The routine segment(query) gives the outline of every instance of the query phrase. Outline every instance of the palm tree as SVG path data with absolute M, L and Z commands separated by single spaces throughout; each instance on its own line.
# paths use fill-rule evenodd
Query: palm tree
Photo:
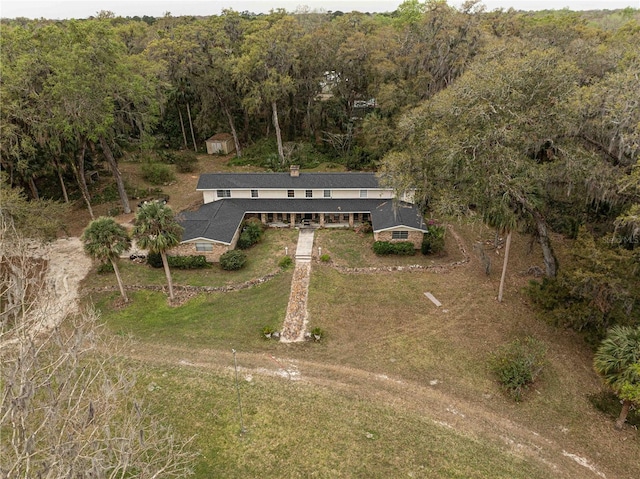
M 517 218 L 515 213 L 512 208 L 510 198 L 508 194 L 503 194 L 502 198 L 498 198 L 497 202 L 488 206 L 484 214 L 484 218 L 485 224 L 496 229 L 496 234 L 507 234 L 502 271 L 498 296 L 498 302 L 502 302 L 511 242 L 513 230 L 517 229 Z
M 180 243 L 183 229 L 177 222 L 171 208 L 157 201 L 153 201 L 144 205 L 137 211 L 134 223 L 133 235 L 136 239 L 140 247 L 148 250 L 152 253 L 159 253 L 162 259 L 163 264 L 168 284 L 170 301 L 174 300 L 173 288 L 171 275 L 167 259 L 166 252 Z
M 131 241 L 125 228 L 117 223 L 113 218 L 104 217 L 100 217 L 90 222 L 81 235 L 85 252 L 94 258 L 103 261 L 109 260 L 113 267 L 121 294 L 125 302 L 129 302 L 126 294 L 116 259 L 131 247 Z
M 625 422 L 630 408 L 633 402 L 638 402 L 637 394 L 633 394 L 640 384 L 640 375 L 638 371 L 638 363 L 640 363 L 640 327 L 620 326 L 614 326 L 609 331 L 606 338 L 602 342 L 594 357 L 594 369 L 602 377 L 604 381 L 623 401 L 622 409 L 616 423 L 617 428 L 621 429 Z

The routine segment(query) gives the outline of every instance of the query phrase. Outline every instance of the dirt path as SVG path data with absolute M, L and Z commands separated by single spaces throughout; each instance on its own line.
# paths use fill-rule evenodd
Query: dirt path
M 238 361 L 244 374 L 279 380 L 296 380 L 310 387 L 320 387 L 368 398 L 384 406 L 400 411 L 408 411 L 426 417 L 442 427 L 449 428 L 463 435 L 499 444 L 516 455 L 533 459 L 545 465 L 552 473 L 553 478 L 615 478 L 615 474 L 601 469 L 591 458 L 583 457 L 579 451 L 565 450 L 563 444 L 500 415 L 484 405 L 485 399 L 470 401 L 444 391 L 436 382 L 421 384 L 344 366 L 278 357 L 263 353 L 245 353 L 239 352 Z M 80 282 L 90 270 L 92 261 L 84 254 L 80 238 L 59 239 L 47 247 L 41 255 L 49 264 L 46 276 L 46 299 L 33 314 L 46 318 L 41 327 L 48 328 L 57 324 L 68 314 L 77 312 Z M 183 347 L 139 343 L 127 348 L 127 357 L 150 364 L 162 364 L 203 370 L 223 375 L 232 374 L 232 351 L 200 350 Z M 470 259 L 461 244 L 464 257 L 463 265 Z
M 78 312 L 79 298 L 79 285 L 91 269 L 92 261 L 83 251 L 83 245 L 80 239 L 76 237 L 59 239 L 38 249 L 35 255 L 47 261 L 47 268 L 45 274 L 43 290 L 40 295 L 40 301 L 33 307 L 29 313 L 34 322 L 37 333 L 49 330 L 57 325 L 67 316 Z
M 589 458 L 583 457 L 574 451 L 568 451 L 559 443 L 491 411 L 483 405 L 483 399 L 473 402 L 454 397 L 440 389 L 436 380 L 425 385 L 340 365 L 305 361 L 263 353 L 238 353 L 237 357 L 240 372 L 247 378 L 257 377 L 298 381 L 311 387 L 322 387 L 374 401 L 394 410 L 418 414 L 441 426 L 452 430 L 459 434 L 481 441 L 489 441 L 502 447 L 517 456 L 529 458 L 539 462 L 551 471 L 554 478 L 615 478 L 615 474 L 604 472 Z M 127 348 L 126 357 L 148 364 L 185 367 L 232 376 L 233 372 L 232 351 L 204 350 L 154 344 L 152 349 L 139 343 Z

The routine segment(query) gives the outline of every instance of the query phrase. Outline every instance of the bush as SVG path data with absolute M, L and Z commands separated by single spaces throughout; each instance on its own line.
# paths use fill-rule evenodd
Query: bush
M 247 259 L 246 254 L 241 251 L 237 250 L 232 250 L 223 254 L 220 258 L 220 262 L 222 269 L 229 271 L 233 271 L 241 269 L 244 265 Z
M 113 265 L 110 261 L 101 264 L 98 266 L 97 271 L 98 274 L 109 274 L 114 273 L 114 270 Z
M 270 339 L 275 330 L 273 327 L 269 326 L 264 326 L 262 329 L 262 333 L 264 338 L 266 339 Z
M 168 259 L 169 266 L 173 268 L 185 270 L 198 269 L 202 269 L 211 267 L 210 263 L 206 262 L 206 257 L 202 255 L 195 255 L 193 256 L 169 256 Z
M 212 266 L 206 261 L 206 257 L 202 255 L 196 255 L 192 256 L 168 256 L 167 260 L 170 268 L 183 269 L 181 270 L 198 269 L 208 268 Z M 162 268 L 163 266 L 162 259 L 160 253 L 149 253 L 147 257 L 147 264 L 154 268 Z
M 315 341 L 319 341 L 324 337 L 325 333 L 320 327 L 316 327 L 312 329 L 311 334 L 313 338 Z
M 289 256 L 285 256 L 280 259 L 280 260 L 278 264 L 280 268 L 284 269 L 288 269 L 289 268 L 293 265 L 293 261 L 291 257 Z
M 415 248 L 413 243 L 409 242 L 399 242 L 397 243 L 392 243 L 394 250 L 394 254 L 399 255 L 407 255 L 407 256 L 415 254 Z
M 325 263 L 330 262 L 330 257 L 329 255 L 325 253 L 320 256 L 320 261 Z
M 380 255 L 389 255 L 393 254 L 398 255 L 415 255 L 415 249 L 413 243 L 409 242 L 399 242 L 393 243 L 385 241 L 376 241 L 373 245 L 373 249 L 375 254 Z
M 186 152 L 186 151 L 175 157 L 175 161 L 176 169 L 179 173 L 190 173 L 195 171 L 198 163 L 198 159 L 195 153 L 190 151 Z
M 240 236 L 237 244 L 240 249 L 247 249 L 260 241 L 262 238 L 264 230 L 262 224 L 259 220 L 255 219 L 249 219 L 244 222 Z
M 492 371 L 497 376 L 498 380 L 507 393 L 516 401 L 521 401 L 523 395 L 531 384 L 533 384 L 544 368 L 544 359 L 546 352 L 546 348 L 543 343 L 531 337 L 527 337 L 522 340 L 517 339 L 500 347 L 489 359 L 489 364 Z
M 445 230 L 444 226 L 439 226 L 435 224 L 430 224 L 428 227 L 428 233 L 424 234 L 423 241 L 421 247 L 421 251 L 423 255 L 434 254 L 441 252 L 444 248 L 444 240 Z
M 143 163 L 141 169 L 143 178 L 150 183 L 154 185 L 163 185 L 175 181 L 175 176 L 170 167 L 164 164 L 149 162 L 147 163 Z
M 147 256 L 147 264 L 154 268 L 162 268 L 163 266 L 162 259 L 160 253 L 154 253 L 150 252 Z
M 376 241 L 373 245 L 373 250 L 375 254 L 380 255 L 386 255 L 393 254 L 394 251 L 392 243 L 385 241 Z
M 355 230 L 356 233 L 363 235 L 372 233 L 373 229 L 371 223 L 367 222 L 364 222 L 359 225 Z

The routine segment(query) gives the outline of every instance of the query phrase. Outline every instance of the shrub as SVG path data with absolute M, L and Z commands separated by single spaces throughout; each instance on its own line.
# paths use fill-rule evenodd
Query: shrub
M 254 218 L 245 221 L 242 228 L 242 231 L 238 240 L 238 247 L 241 249 L 247 249 L 257 243 L 262 239 L 263 233 L 264 231 L 262 223 L 258 220 Z
M 393 254 L 393 247 L 392 243 L 385 241 L 376 241 L 373 245 L 373 249 L 375 254 L 380 255 L 386 255 Z
M 195 255 L 193 256 L 168 256 L 167 260 L 170 268 L 183 269 L 183 270 L 208 268 L 212 266 L 206 261 L 206 257 L 202 255 Z M 149 253 L 147 257 L 147 264 L 154 268 L 163 268 L 162 259 L 160 253 Z
M 325 263 L 330 261 L 330 257 L 329 255 L 325 253 L 320 256 L 320 261 Z
M 143 163 L 141 169 L 143 178 L 150 183 L 154 185 L 161 185 L 169 183 L 175 180 L 175 176 L 170 167 L 161 163 L 147 162 L 149 163 Z
M 291 257 L 289 256 L 285 256 L 280 259 L 278 264 L 280 268 L 284 269 L 288 269 L 289 268 L 293 265 L 293 261 Z
M 238 240 L 237 244 L 238 248 L 242 249 L 246 249 L 250 248 L 253 244 L 251 237 L 248 233 L 244 232 L 242 232 L 239 237 Z
M 394 251 L 394 254 L 399 255 L 415 255 L 415 248 L 412 242 L 398 242 L 396 243 L 392 243 Z
M 277 156 L 277 147 L 275 138 L 270 137 L 257 140 L 256 142 L 243 148 L 243 154 L 241 158 L 236 157 L 229 159 L 229 166 L 243 166 L 250 165 L 261 166 L 269 155 L 276 154 Z
M 489 366 L 506 392 L 516 401 L 521 401 L 523 395 L 531 384 L 533 384 L 544 368 L 544 359 L 546 352 L 546 348 L 543 343 L 531 337 L 527 337 L 522 340 L 517 339 L 500 347 L 489 359 Z
M 244 265 L 247 259 L 246 254 L 241 251 L 237 250 L 232 250 L 223 254 L 220 258 L 220 262 L 222 269 L 229 271 L 233 271 L 241 269 Z
M 367 234 L 371 233 L 373 231 L 371 223 L 367 222 L 364 222 L 359 225 L 355 230 L 356 233 L 364 235 Z
M 320 327 L 316 327 L 312 329 L 311 334 L 314 340 L 316 341 L 320 341 L 325 334 L 324 329 L 323 331 Z
M 211 265 L 206 261 L 206 257 L 202 255 L 195 255 L 193 256 L 168 256 L 168 262 L 170 267 L 180 269 L 186 270 L 195 269 L 202 269 L 211 267 Z
M 114 273 L 114 269 L 112 264 L 110 261 L 101 264 L 98 266 L 97 271 L 98 274 L 109 274 Z
M 156 253 L 150 252 L 147 256 L 147 264 L 154 268 L 162 268 L 163 266 L 162 259 L 160 253 Z
M 399 242 L 393 243 L 385 241 L 376 241 L 373 245 L 373 249 L 375 254 L 380 255 L 389 255 L 393 254 L 400 255 L 411 255 L 415 254 L 415 249 L 413 243 L 409 242 Z
M 269 339 L 271 338 L 271 336 L 275 331 L 275 329 L 273 327 L 269 326 L 264 326 L 262 329 L 262 333 L 264 337 L 264 338 Z
M 433 254 L 441 252 L 444 248 L 444 240 L 445 230 L 444 226 L 439 226 L 435 224 L 430 224 L 428 227 L 428 233 L 424 234 L 423 241 L 421 247 L 421 251 L 423 255 Z
M 183 152 L 175 157 L 175 161 L 176 169 L 179 173 L 190 173 L 195 171 L 198 162 L 198 158 L 194 152 L 189 151 L 187 152 Z

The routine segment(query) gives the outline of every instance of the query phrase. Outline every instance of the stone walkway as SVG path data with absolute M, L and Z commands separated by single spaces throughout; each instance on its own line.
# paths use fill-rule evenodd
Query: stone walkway
M 280 339 L 283 342 L 299 342 L 305 340 L 305 335 L 308 319 L 307 302 L 311 268 L 311 263 L 314 235 L 314 230 L 310 228 L 306 229 L 300 229 L 295 258 L 295 267 L 292 280 L 290 297 Z

